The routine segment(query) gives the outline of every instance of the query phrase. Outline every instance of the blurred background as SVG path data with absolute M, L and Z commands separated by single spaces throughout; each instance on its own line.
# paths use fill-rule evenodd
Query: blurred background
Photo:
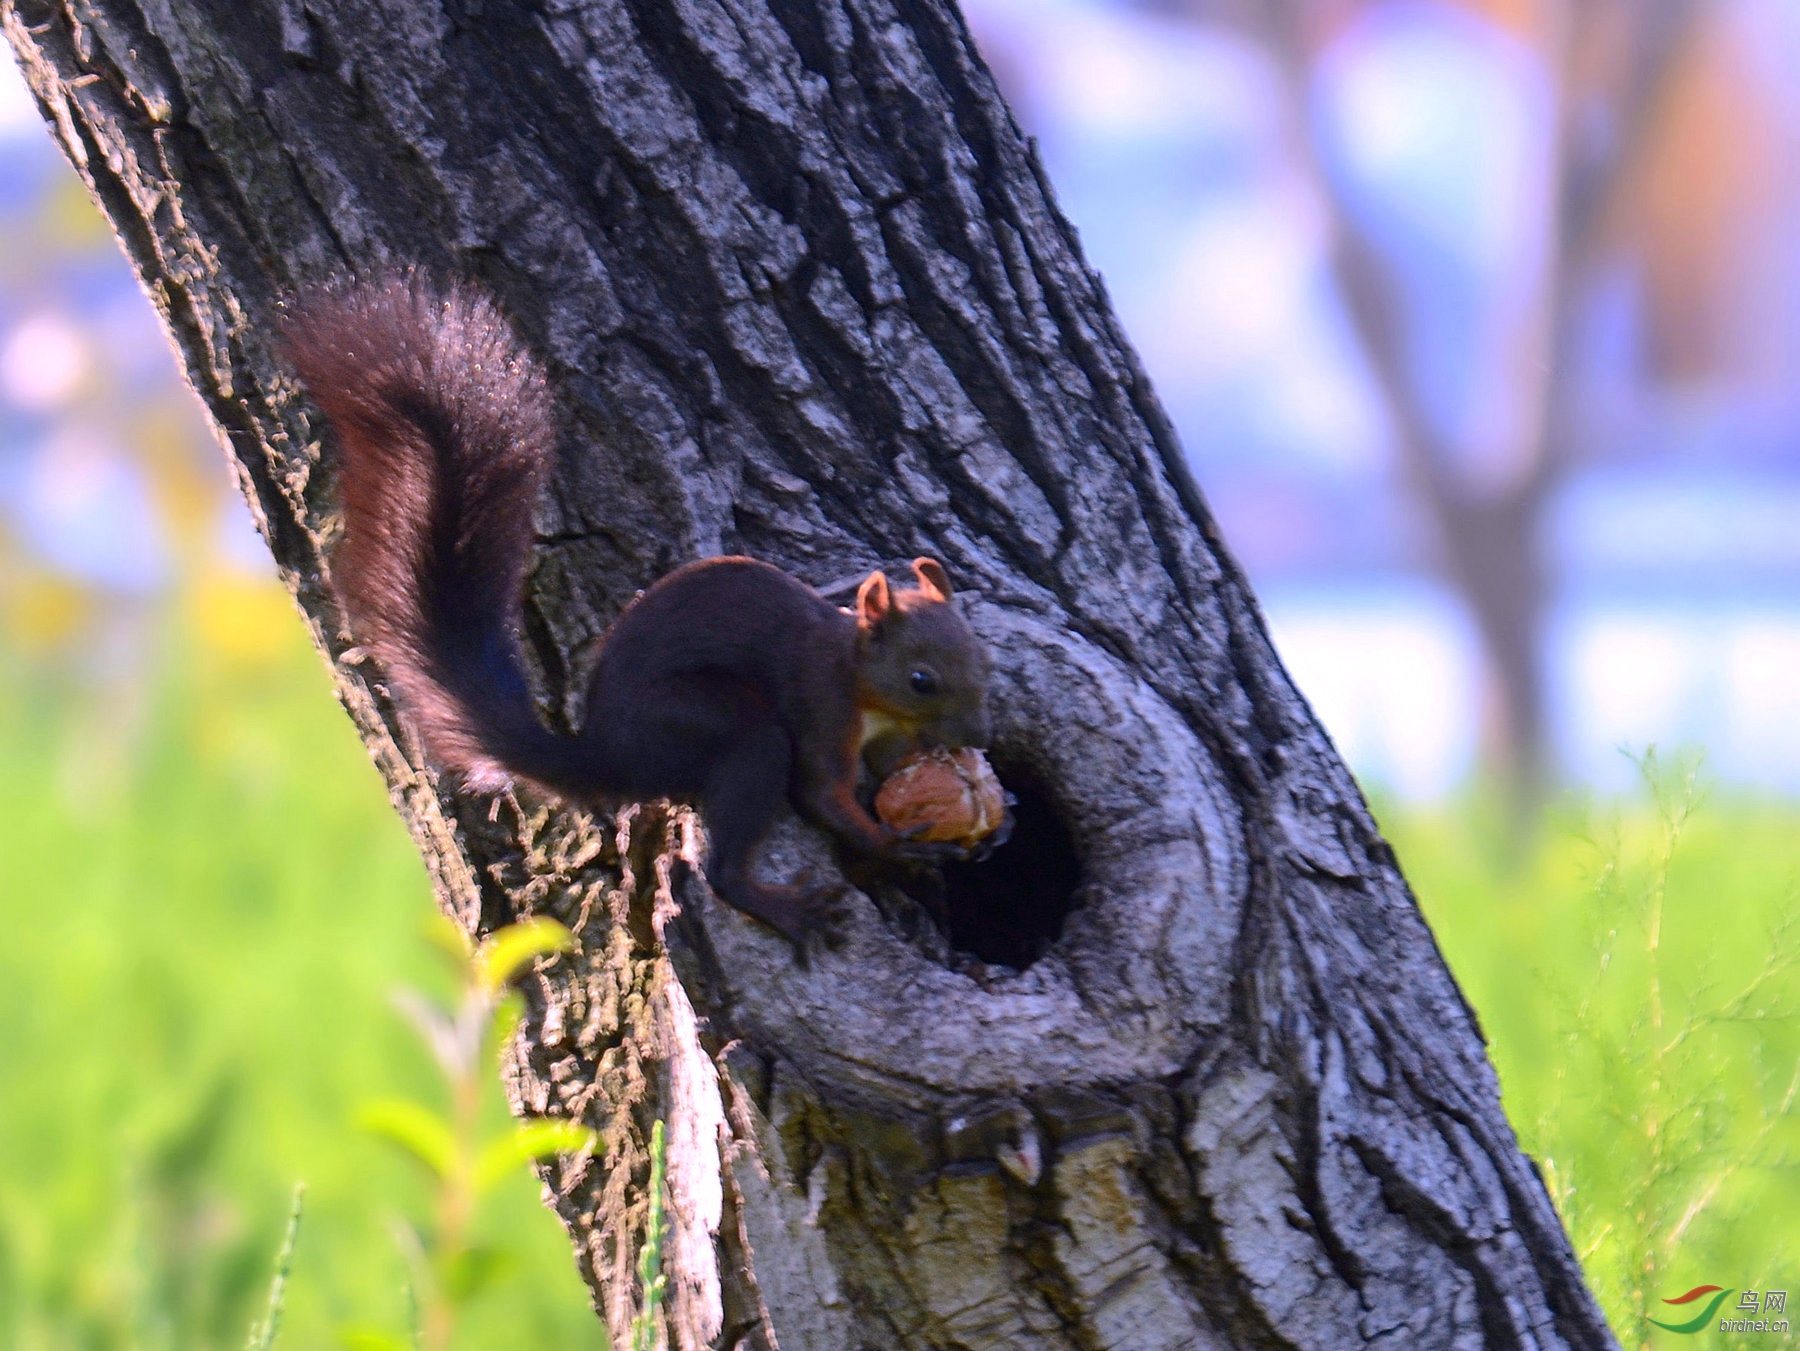
M 1252 577 L 1294 672 L 1360 774 L 1411 800 L 1437 798 L 1486 767 L 1619 788 L 1632 778 L 1620 745 L 1702 746 L 1720 779 L 1792 795 L 1800 785 L 1800 301 L 1799 8 L 1784 0 L 1384 3 L 1343 0 L 969 0 L 972 22 L 1168 405 L 1227 538 Z
M 1800 992 L 1793 937 L 1800 844 L 1800 167 L 1800 5 L 1763 0 L 966 0 L 967 17 L 1140 351 L 1293 674 L 1363 782 L 1490 1037 L 1514 1125 L 1540 1159 L 1623 1342 L 1642 1346 L 1655 1299 L 1706 1282 L 1752 1290 L 1800 1283 L 1791 1240 Z M 405 1272 L 389 1221 L 430 1204 L 415 1178 L 350 1125 L 358 1100 L 405 1082 L 428 1099 L 432 1073 L 386 1003 L 393 984 L 432 978 L 417 928 L 431 908 L 423 874 L 309 648 L 149 306 L 7 61 L 0 61 L 0 762 L 0 1166 L 0 1347 L 225 1346 L 253 1314 L 294 1176 L 315 1186 L 293 1284 L 295 1345 L 338 1345 L 361 1324 L 403 1325 Z M 595 1345 L 559 1233 L 521 1178 L 490 1219 L 496 1247 L 528 1255 L 460 1345 L 532 1344 Z

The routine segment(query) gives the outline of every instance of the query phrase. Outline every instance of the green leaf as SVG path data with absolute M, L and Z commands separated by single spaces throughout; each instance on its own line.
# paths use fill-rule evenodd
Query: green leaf
M 453 963 L 458 970 L 465 970 L 473 954 L 469 940 L 461 928 L 441 913 L 433 913 L 422 928 L 422 935 L 432 947 Z
M 527 1123 L 485 1146 L 476 1165 L 475 1184 L 478 1193 L 487 1190 L 509 1173 L 529 1162 L 562 1153 L 594 1152 L 598 1147 L 598 1139 L 594 1132 L 571 1121 L 545 1119 Z
M 442 968 L 459 986 L 468 983 L 475 948 L 474 944 L 461 928 L 441 913 L 434 913 L 421 928 L 421 933 L 435 957 L 443 962 Z
M 411 1351 L 411 1343 L 400 1336 L 375 1329 L 355 1327 L 340 1330 L 338 1337 L 340 1344 L 348 1351 Z
M 574 936 L 562 925 L 553 920 L 539 917 L 501 928 L 483 942 L 472 958 L 472 969 L 477 987 L 490 997 L 499 993 L 534 959 L 551 953 L 571 951 L 575 945 Z
M 491 1063 L 500 1048 L 510 1041 L 523 1015 L 523 1001 L 515 990 L 491 1004 L 491 1016 L 482 1039 L 482 1053 Z
M 455 1172 L 456 1147 L 450 1127 L 436 1114 L 419 1104 L 404 1099 L 381 1099 L 364 1104 L 357 1113 L 357 1124 L 362 1130 L 388 1140 L 410 1154 L 440 1179 L 449 1179 Z

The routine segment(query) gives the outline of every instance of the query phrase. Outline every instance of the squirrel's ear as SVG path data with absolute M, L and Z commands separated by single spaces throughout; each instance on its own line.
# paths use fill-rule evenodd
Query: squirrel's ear
M 882 571 L 877 570 L 871 573 L 861 584 L 858 591 L 856 610 L 860 626 L 866 629 L 873 629 L 887 617 L 892 608 L 892 598 L 888 580 Z
M 947 574 L 942 565 L 935 559 L 923 557 L 914 560 L 912 567 L 920 589 L 928 598 L 941 602 L 949 602 L 953 594 Z

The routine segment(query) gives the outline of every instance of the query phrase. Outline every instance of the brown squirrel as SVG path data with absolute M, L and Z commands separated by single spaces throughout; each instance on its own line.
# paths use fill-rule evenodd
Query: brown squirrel
M 878 570 L 861 583 L 854 611 L 840 610 L 789 573 L 746 557 L 715 558 L 687 565 L 657 581 L 624 610 L 605 635 L 589 683 L 580 733 L 560 736 L 537 721 L 518 643 L 521 597 L 533 541 L 531 511 L 555 449 L 555 432 L 545 378 L 488 300 L 464 287 L 438 292 L 414 280 L 398 278 L 304 302 L 284 332 L 286 353 L 337 434 L 345 535 L 332 569 L 356 637 L 381 663 L 432 756 L 472 788 L 493 790 L 518 777 L 572 801 L 674 798 L 699 804 L 712 839 L 706 872 L 718 895 L 798 942 L 822 920 L 830 889 L 759 882 L 749 864 L 786 798 L 800 814 L 864 856 L 931 861 L 961 855 L 957 848 L 910 841 L 874 819 L 856 798 L 859 758 L 883 769 L 907 748 L 985 746 L 988 654 L 955 605 L 945 569 L 931 558 L 914 562 L 917 589 L 894 589 Z

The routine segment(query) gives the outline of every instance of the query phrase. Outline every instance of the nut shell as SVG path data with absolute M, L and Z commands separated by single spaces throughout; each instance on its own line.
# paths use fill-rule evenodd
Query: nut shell
M 919 841 L 953 843 L 972 846 L 997 831 L 1007 816 L 1005 794 L 985 756 L 978 749 L 966 748 L 953 752 L 941 749 L 910 754 L 882 784 L 875 798 L 875 813 L 889 828 Z

